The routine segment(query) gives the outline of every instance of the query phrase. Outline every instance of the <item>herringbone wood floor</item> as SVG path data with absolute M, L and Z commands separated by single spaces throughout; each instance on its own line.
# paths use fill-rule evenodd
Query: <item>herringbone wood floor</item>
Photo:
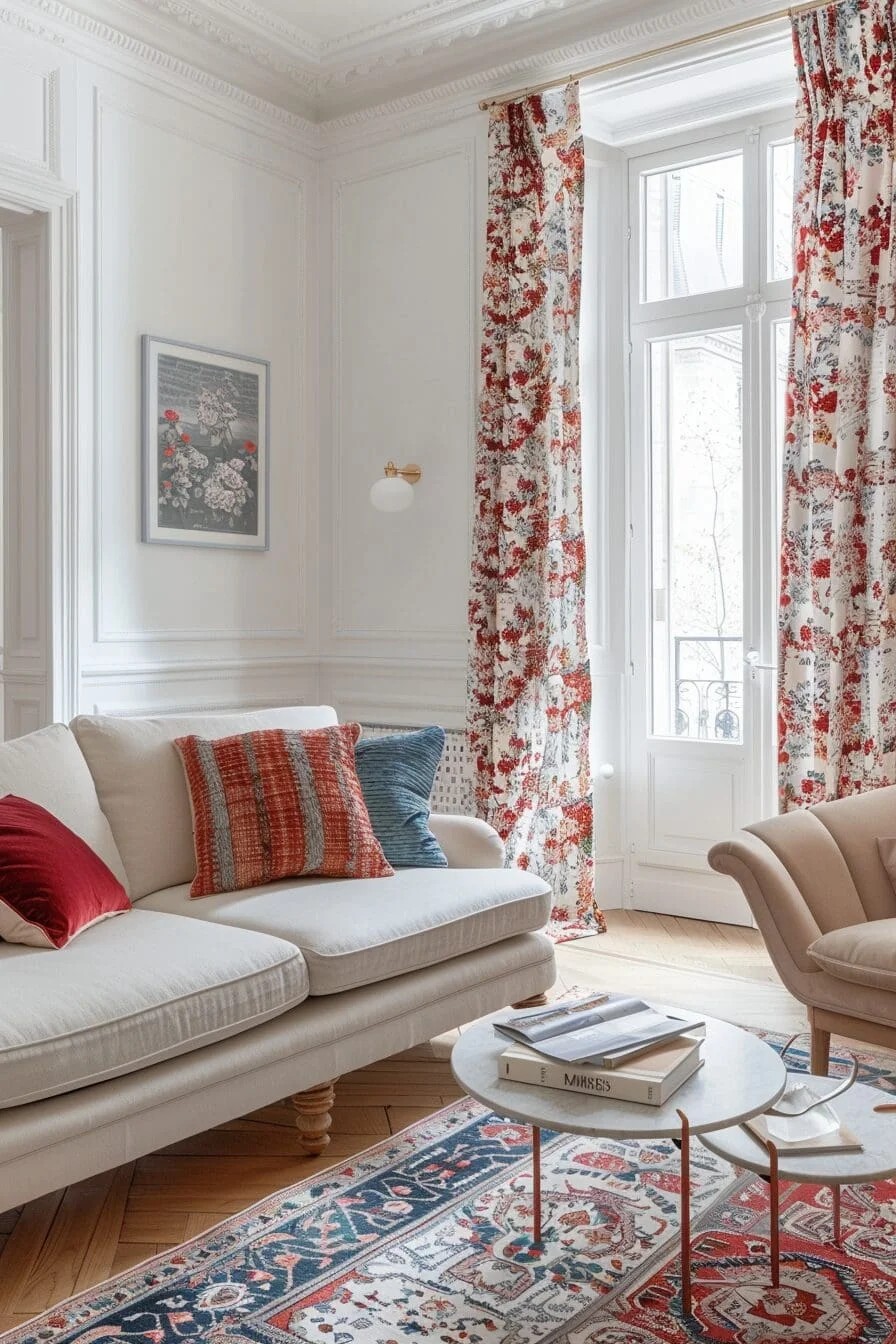
M 290 1108 L 274 1105 L 102 1175 L 63 1189 L 0 1217 L 0 1331 L 10 1329 L 69 1296 L 93 1286 L 140 1261 L 199 1234 L 217 1222 L 273 1192 L 359 1152 L 459 1096 L 447 1063 L 453 1034 L 345 1077 L 338 1082 L 330 1148 L 319 1160 L 300 1159 Z M 806 1024 L 803 1009 L 782 989 L 757 932 L 750 929 L 630 912 L 610 912 L 608 934 L 558 948 L 559 991 L 574 985 L 633 991 L 752 1025 L 796 1031 Z

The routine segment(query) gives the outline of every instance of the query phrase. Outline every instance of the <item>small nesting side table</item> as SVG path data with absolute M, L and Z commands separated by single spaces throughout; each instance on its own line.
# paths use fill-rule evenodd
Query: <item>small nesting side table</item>
M 896 1173 L 896 1113 L 881 1113 L 874 1108 L 894 1101 L 884 1093 L 864 1084 L 855 1083 L 832 1104 L 841 1124 L 853 1132 L 862 1146 L 862 1151 L 823 1153 L 782 1151 L 772 1143 L 767 1146 L 750 1131 L 740 1125 L 699 1135 L 700 1140 L 709 1151 L 768 1180 L 770 1185 L 770 1229 L 772 1286 L 778 1287 L 780 1282 L 780 1240 L 779 1219 L 781 1182 L 829 1186 L 833 1195 L 832 1238 L 837 1246 L 841 1239 L 840 1191 L 842 1186 L 892 1178 Z M 788 1073 L 787 1084 L 807 1083 L 821 1099 L 837 1087 L 834 1079 L 800 1073 Z

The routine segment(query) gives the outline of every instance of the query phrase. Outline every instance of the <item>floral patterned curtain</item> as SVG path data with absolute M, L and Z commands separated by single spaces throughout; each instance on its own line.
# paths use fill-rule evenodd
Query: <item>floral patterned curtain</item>
M 787 400 L 779 637 L 779 779 L 782 811 L 896 782 L 896 598 L 896 311 L 894 307 L 894 21 L 892 0 L 841 0 L 840 4 L 794 17 L 793 27 L 799 82 L 793 331 Z
M 589 735 L 591 688 L 586 630 L 578 355 L 584 175 L 578 84 L 492 109 L 489 134 L 489 184 L 471 592 L 469 612 L 472 640 L 468 694 L 468 730 L 478 810 L 506 839 L 510 863 L 537 871 L 554 889 L 553 934 L 561 939 L 601 930 L 604 920 L 594 901 Z

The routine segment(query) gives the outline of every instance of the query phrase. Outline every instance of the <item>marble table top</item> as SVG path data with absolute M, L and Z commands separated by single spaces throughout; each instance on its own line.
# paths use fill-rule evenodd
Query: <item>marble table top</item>
M 786 1071 L 776 1052 L 752 1033 L 718 1019 L 706 1017 L 706 1038 L 701 1048 L 704 1065 L 662 1107 L 639 1104 L 512 1081 L 499 1077 L 499 1056 L 510 1042 L 495 1032 L 492 1021 L 511 1015 L 505 1011 L 465 1029 L 452 1051 L 451 1064 L 457 1083 L 470 1095 L 501 1116 L 542 1128 L 599 1137 L 643 1139 L 678 1138 L 681 1132 L 678 1108 L 685 1113 L 694 1134 L 734 1126 L 772 1106 L 785 1088 Z
M 896 1174 L 896 1113 L 874 1113 L 874 1105 L 896 1099 L 875 1088 L 857 1083 L 833 1101 L 832 1107 L 843 1125 L 853 1131 L 863 1146 L 861 1152 L 833 1153 L 788 1153 L 779 1149 L 779 1180 L 834 1185 L 885 1179 Z M 765 1176 L 769 1173 L 768 1153 L 764 1146 L 749 1130 L 736 1126 L 701 1137 L 701 1141 L 714 1153 L 740 1166 Z M 801 1074 L 788 1074 L 788 1080 L 808 1083 L 820 1098 L 839 1084 L 837 1079 Z

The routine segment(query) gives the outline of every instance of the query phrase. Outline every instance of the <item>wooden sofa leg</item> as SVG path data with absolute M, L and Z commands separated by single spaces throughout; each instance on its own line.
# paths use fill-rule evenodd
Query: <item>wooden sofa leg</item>
M 511 1005 L 515 1009 L 521 1009 L 533 1007 L 543 1006 L 548 1003 L 548 998 L 546 992 L 541 992 L 521 1001 L 519 1001 Z
M 301 1148 L 307 1156 L 319 1156 L 330 1142 L 329 1130 L 332 1122 L 331 1112 L 334 1104 L 336 1078 L 315 1087 L 294 1095 L 290 1099 L 296 1113 L 296 1126 L 299 1132 Z
M 822 1029 L 810 1020 L 811 1031 L 810 1068 L 813 1075 L 827 1076 L 829 1071 L 830 1040 L 831 1034 L 829 1030 Z

